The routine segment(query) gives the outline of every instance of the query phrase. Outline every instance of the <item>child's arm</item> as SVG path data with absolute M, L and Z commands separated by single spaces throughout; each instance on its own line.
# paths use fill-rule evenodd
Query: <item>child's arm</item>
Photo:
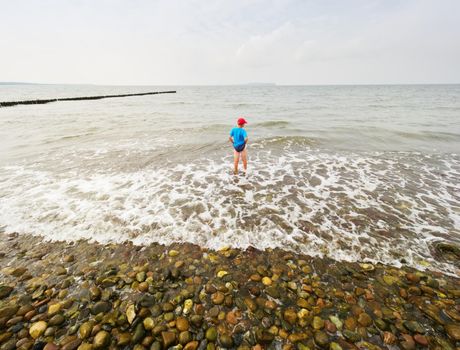
M 229 140 L 231 143 L 234 143 L 232 135 L 231 137 L 230 135 Z

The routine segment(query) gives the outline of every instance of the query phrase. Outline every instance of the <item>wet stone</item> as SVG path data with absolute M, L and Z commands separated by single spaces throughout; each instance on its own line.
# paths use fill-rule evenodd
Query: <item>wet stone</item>
M 289 308 L 285 310 L 283 314 L 284 318 L 284 320 L 288 322 L 289 324 L 294 325 L 296 322 L 297 318 L 297 314 L 295 310 L 290 308 Z
M 445 329 L 450 338 L 451 338 L 456 341 L 460 341 L 460 324 L 449 324 L 445 326 Z
M 188 331 L 183 331 L 179 333 L 179 343 L 183 345 L 187 344 L 188 343 L 192 340 L 192 336 L 190 332 Z
M 65 322 L 65 319 L 63 315 L 59 314 L 55 315 L 49 320 L 49 325 L 54 326 L 60 325 Z
M 208 315 L 209 317 L 214 318 L 218 317 L 218 315 L 220 311 L 219 307 L 217 306 L 215 306 L 210 309 L 209 308 Z
M 160 342 L 159 341 L 155 341 L 151 344 L 150 349 L 151 350 L 161 350 L 162 346 Z
M 99 349 L 107 347 L 110 343 L 110 335 L 107 331 L 103 331 L 103 330 L 97 333 L 94 338 L 93 343 L 94 348 Z
M 180 331 L 187 331 L 189 328 L 189 323 L 187 319 L 183 317 L 178 317 L 176 320 L 176 328 Z
M 357 325 L 356 320 L 354 318 L 350 317 L 346 319 L 344 323 L 344 327 L 348 330 L 354 331 L 356 329 Z
M 190 342 L 185 345 L 184 350 L 196 350 L 198 348 L 199 342 L 195 340 Z
M 222 304 L 225 298 L 225 295 L 221 292 L 218 291 L 218 292 L 212 294 L 211 296 L 211 300 L 213 304 L 218 305 Z
M 39 321 L 37 322 L 32 324 L 31 328 L 30 326 L 29 334 L 30 334 L 32 338 L 36 339 L 42 335 L 45 331 L 47 327 L 47 323 L 44 321 Z
M 155 325 L 154 320 L 150 317 L 148 317 L 143 320 L 144 329 L 145 328 L 147 330 L 151 330 L 153 329 Z
M 379 318 L 375 320 L 375 324 L 377 328 L 383 331 L 385 331 L 387 328 L 388 327 L 386 323 L 383 319 Z
M 401 348 L 405 350 L 410 350 L 415 349 L 415 344 L 414 340 L 410 335 L 406 334 L 402 334 L 401 336 L 403 340 L 400 343 Z
M 6 341 L 12 337 L 13 333 L 11 332 L 2 332 L 0 335 L 0 344 Z M 26 336 L 29 334 L 27 333 L 25 336 Z
M 343 350 L 343 349 L 339 344 L 335 342 L 331 342 L 330 346 L 330 350 Z
M 13 288 L 9 286 L 4 285 L 0 285 L 0 299 L 6 298 L 6 297 L 10 295 L 10 294 L 13 290 Z
M 428 341 L 426 337 L 420 334 L 415 334 L 413 338 L 414 338 L 415 342 L 423 346 L 428 346 Z
M 414 284 L 419 282 L 420 281 L 420 277 L 417 275 L 413 273 L 407 273 L 406 276 L 407 280 L 412 283 L 414 283 Z
M 145 335 L 145 330 L 143 324 L 144 323 L 139 323 L 136 327 L 133 335 L 132 336 L 132 343 L 135 344 L 140 343 L 143 338 Z
M 13 339 L 8 341 L 2 345 L 1 345 L 0 349 L 3 350 L 12 350 L 16 349 L 16 341 Z
M 79 331 L 79 334 L 80 338 L 85 339 L 89 337 L 93 328 L 93 326 L 92 322 L 84 322 L 80 327 L 78 333 Z
M 280 297 L 280 293 L 278 289 L 274 286 L 270 286 L 265 289 L 265 291 L 266 293 L 273 298 L 278 299 Z
M 232 339 L 229 335 L 225 334 L 222 334 L 219 338 L 220 344 L 225 348 L 232 348 L 233 344 L 233 340 Z
M 264 277 L 262 278 L 262 282 L 265 286 L 269 286 L 272 285 L 273 282 L 272 281 L 269 277 Z
M 336 326 L 338 330 L 341 330 L 343 326 L 343 323 L 338 317 L 334 316 L 330 316 L 329 318 L 332 323 Z
M 44 335 L 45 337 L 54 336 L 56 332 L 56 327 L 48 327 L 45 332 Z
M 168 302 L 167 302 L 162 305 L 162 308 L 165 313 L 166 312 L 170 312 L 174 310 L 174 305 L 172 303 Z
M 324 326 L 324 320 L 317 316 L 316 315 L 313 319 L 312 326 L 315 330 L 319 330 L 323 328 Z
M 328 320 L 327 319 L 324 323 L 326 331 L 330 333 L 335 333 L 337 330 L 337 328 L 335 324 Z
M 55 274 L 59 276 L 60 275 L 66 275 L 67 273 L 67 271 L 65 267 L 61 266 L 57 266 L 55 272 Z
M 217 339 L 217 329 L 215 327 L 211 327 L 206 330 L 206 335 L 205 335 L 207 340 L 211 342 L 215 342 Z
M 18 307 L 16 306 L 6 306 L 2 308 L 0 308 L 0 318 L 4 318 L 2 317 L 8 318 L 16 314 L 16 312 L 18 309 Z
M 47 343 L 43 349 L 44 350 L 57 350 L 60 348 L 57 345 L 51 342 Z
M 63 346 L 62 345 L 61 350 L 76 350 L 80 345 L 82 341 L 81 339 L 75 339 L 68 342 Z
M 141 282 L 140 284 L 139 282 L 138 289 L 140 292 L 144 292 L 144 293 L 148 291 L 149 288 L 149 284 L 146 282 Z
M 136 279 L 138 282 L 142 282 L 145 281 L 146 277 L 146 273 L 143 271 L 140 272 L 136 274 Z
M 99 299 L 101 295 L 101 291 L 98 287 L 94 286 L 91 286 L 89 290 L 91 300 L 93 300 L 95 301 Z
M 361 313 L 358 317 L 358 323 L 364 327 L 367 327 L 371 325 L 372 324 L 372 320 L 370 316 L 366 313 Z
M 330 342 L 329 337 L 325 332 L 321 331 L 317 331 L 314 335 L 314 339 L 316 344 L 322 347 L 327 345 Z
M 201 325 L 203 321 L 203 317 L 200 315 L 192 315 L 190 319 L 192 324 L 196 327 L 198 328 L 202 326 Z
M 73 262 L 75 259 L 74 255 L 72 254 L 64 256 L 63 261 L 69 263 L 69 262 Z
M 110 303 L 105 301 L 100 301 L 93 305 L 91 309 L 91 313 L 94 315 L 96 315 L 100 313 L 106 313 L 110 311 L 112 307 Z
M 385 332 L 384 332 L 382 336 L 383 340 L 384 343 L 390 345 L 395 344 L 397 339 L 395 335 L 392 333 L 387 331 Z
M 25 338 L 21 339 L 16 343 L 16 348 L 19 349 L 28 349 L 34 345 L 33 341 Z M 2 349 L 4 348 L 0 346 L 0 349 Z
M 354 343 L 358 342 L 361 338 L 361 337 L 358 333 L 351 331 L 347 329 L 342 332 L 342 333 L 345 338 L 345 339 L 349 340 L 349 341 Z
M 164 348 L 167 348 L 176 343 L 176 334 L 172 332 L 164 332 L 166 331 L 162 332 L 161 331 L 161 335 L 163 343 Z
M 403 322 L 404 327 L 413 333 L 425 333 L 425 330 L 418 322 L 414 321 L 407 321 Z
M 21 267 L 19 267 L 17 268 L 11 272 L 11 275 L 16 277 L 20 277 L 22 275 L 26 272 L 27 272 L 27 268 Z

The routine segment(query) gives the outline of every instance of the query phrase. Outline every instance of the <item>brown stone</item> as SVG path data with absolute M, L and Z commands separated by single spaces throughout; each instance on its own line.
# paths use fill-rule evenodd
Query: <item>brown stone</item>
M 423 346 L 428 346 L 428 341 L 426 337 L 420 334 L 415 334 L 413 338 L 414 338 L 415 342 Z
M 189 328 L 189 323 L 187 319 L 183 317 L 178 317 L 176 321 L 176 328 L 180 331 L 187 331 Z
M 81 339 L 76 339 L 66 343 L 63 347 L 62 345 L 61 350 L 74 350 L 78 348 L 82 341 Z
M 185 345 L 184 350 L 196 350 L 198 348 L 199 342 L 195 340 L 190 342 Z
M 211 300 L 213 304 L 218 305 L 222 304 L 225 298 L 225 296 L 222 292 L 218 291 L 217 292 L 212 294 L 211 296 Z
M 172 332 L 163 331 L 161 334 L 164 347 L 164 348 L 168 348 L 172 345 L 176 343 L 176 334 Z
M 455 340 L 458 341 L 460 341 L 460 324 L 449 324 L 445 326 L 446 331 L 449 336 L 450 337 Z
M 148 291 L 149 286 L 147 282 L 141 282 L 140 284 L 139 282 L 138 289 L 140 292 L 144 292 L 144 293 Z
M 400 344 L 403 349 L 407 350 L 411 350 L 415 349 L 415 343 L 413 337 L 408 334 L 401 334 L 401 336 L 403 339 Z
M 356 329 L 357 325 L 355 318 L 349 317 L 345 320 L 344 324 L 345 328 L 349 330 L 354 331 Z
M 233 311 L 226 313 L 226 322 L 230 324 L 235 325 L 238 323 L 238 320 L 234 311 Z
M 407 272 L 406 277 L 409 282 L 414 283 L 414 284 L 419 282 L 420 281 L 420 277 L 413 273 L 408 273 Z
M 372 324 L 372 320 L 370 316 L 366 313 L 365 314 L 364 312 L 360 314 L 358 318 L 358 323 L 364 327 L 367 327 L 371 325 Z
M 284 311 L 284 320 L 293 325 L 296 323 L 297 318 L 297 314 L 295 310 L 291 308 L 289 308 Z
M 390 345 L 395 344 L 396 340 L 397 340 L 395 335 L 390 332 L 386 331 L 387 332 L 383 332 L 383 342 L 386 344 Z
M 332 333 L 336 333 L 337 329 L 336 325 L 332 322 L 328 320 L 326 320 L 325 323 L 325 328 L 327 332 Z

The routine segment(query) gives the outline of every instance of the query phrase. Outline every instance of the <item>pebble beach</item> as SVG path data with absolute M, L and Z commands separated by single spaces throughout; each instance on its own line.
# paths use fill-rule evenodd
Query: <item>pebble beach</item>
M 228 349 L 251 350 L 339 350 L 460 349 L 460 198 L 458 187 L 460 176 L 459 133 L 460 85 L 366 86 L 221 86 L 157 87 L 46 85 L 2 85 L 2 101 L 52 100 L 56 103 L 2 107 L 0 113 L 0 350 L 142 349 L 201 350 Z M 247 120 L 249 166 L 247 174 L 233 175 L 229 131 L 240 114 Z M 115 96 L 127 97 L 86 101 L 83 96 Z M 150 91 L 172 91 L 176 94 L 144 95 Z
M 286 251 L 281 248 L 260 250 L 251 247 L 245 250 L 225 248 L 216 251 L 187 243 L 183 244 L 136 246 L 131 243 L 101 245 L 83 240 L 72 242 L 47 242 L 36 236 L 1 233 L 0 238 L 0 349 L 66 349 L 183 349 L 187 350 L 242 349 L 332 349 L 458 349 L 460 345 L 460 279 L 437 272 L 421 271 L 405 266 L 398 268 L 386 265 L 355 262 L 339 262 L 326 258 L 317 258 Z M 449 252 L 453 258 L 459 253 L 454 250 Z

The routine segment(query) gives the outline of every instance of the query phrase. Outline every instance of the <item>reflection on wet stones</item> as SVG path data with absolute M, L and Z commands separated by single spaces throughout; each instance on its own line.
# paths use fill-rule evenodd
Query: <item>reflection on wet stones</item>
M 459 280 L 448 276 L 416 271 L 407 267 L 400 270 L 379 264 L 336 262 L 330 259 L 321 259 L 275 249 L 265 251 L 228 249 L 215 252 L 187 244 L 165 247 L 155 244 L 138 251 L 129 245 L 98 247 L 96 254 L 88 242 L 80 242 L 72 248 L 65 243 L 38 243 L 50 251 L 65 250 L 76 257 L 72 270 L 64 278 L 78 276 L 71 285 L 54 281 L 55 276 L 41 277 L 43 265 L 35 261 L 27 265 L 33 277 L 30 281 L 18 281 L 18 277 L 8 274 L 0 276 L 2 285 L 16 285 L 15 289 L 3 298 L 0 307 L 0 346 L 22 343 L 51 342 L 62 348 L 84 348 L 131 347 L 160 349 L 165 345 L 197 349 L 201 347 L 256 348 L 280 346 L 313 349 L 318 346 L 332 349 L 362 347 L 372 349 L 390 344 L 400 348 L 438 344 L 454 349 L 457 329 L 453 326 L 458 320 Z M 6 240 L 0 242 L 0 248 L 7 252 L 2 264 L 19 249 L 23 250 L 38 244 L 27 239 L 16 238 L 17 247 L 10 246 Z M 113 276 L 128 283 L 94 287 L 96 282 Z M 50 254 L 45 264 L 52 264 L 63 256 Z M 90 266 L 95 253 L 99 262 L 97 269 Z M 116 272 L 107 265 L 118 259 Z M 57 299 L 64 287 L 68 294 L 62 299 Z M 171 272 L 174 268 L 182 271 L 173 278 Z M 139 288 L 140 283 L 148 283 L 149 289 Z M 35 339 L 29 332 L 33 324 L 38 324 L 33 328 Z M 30 295 L 40 289 L 33 300 Z M 176 250 L 179 254 L 167 254 Z M 161 271 L 169 271 L 167 277 Z

